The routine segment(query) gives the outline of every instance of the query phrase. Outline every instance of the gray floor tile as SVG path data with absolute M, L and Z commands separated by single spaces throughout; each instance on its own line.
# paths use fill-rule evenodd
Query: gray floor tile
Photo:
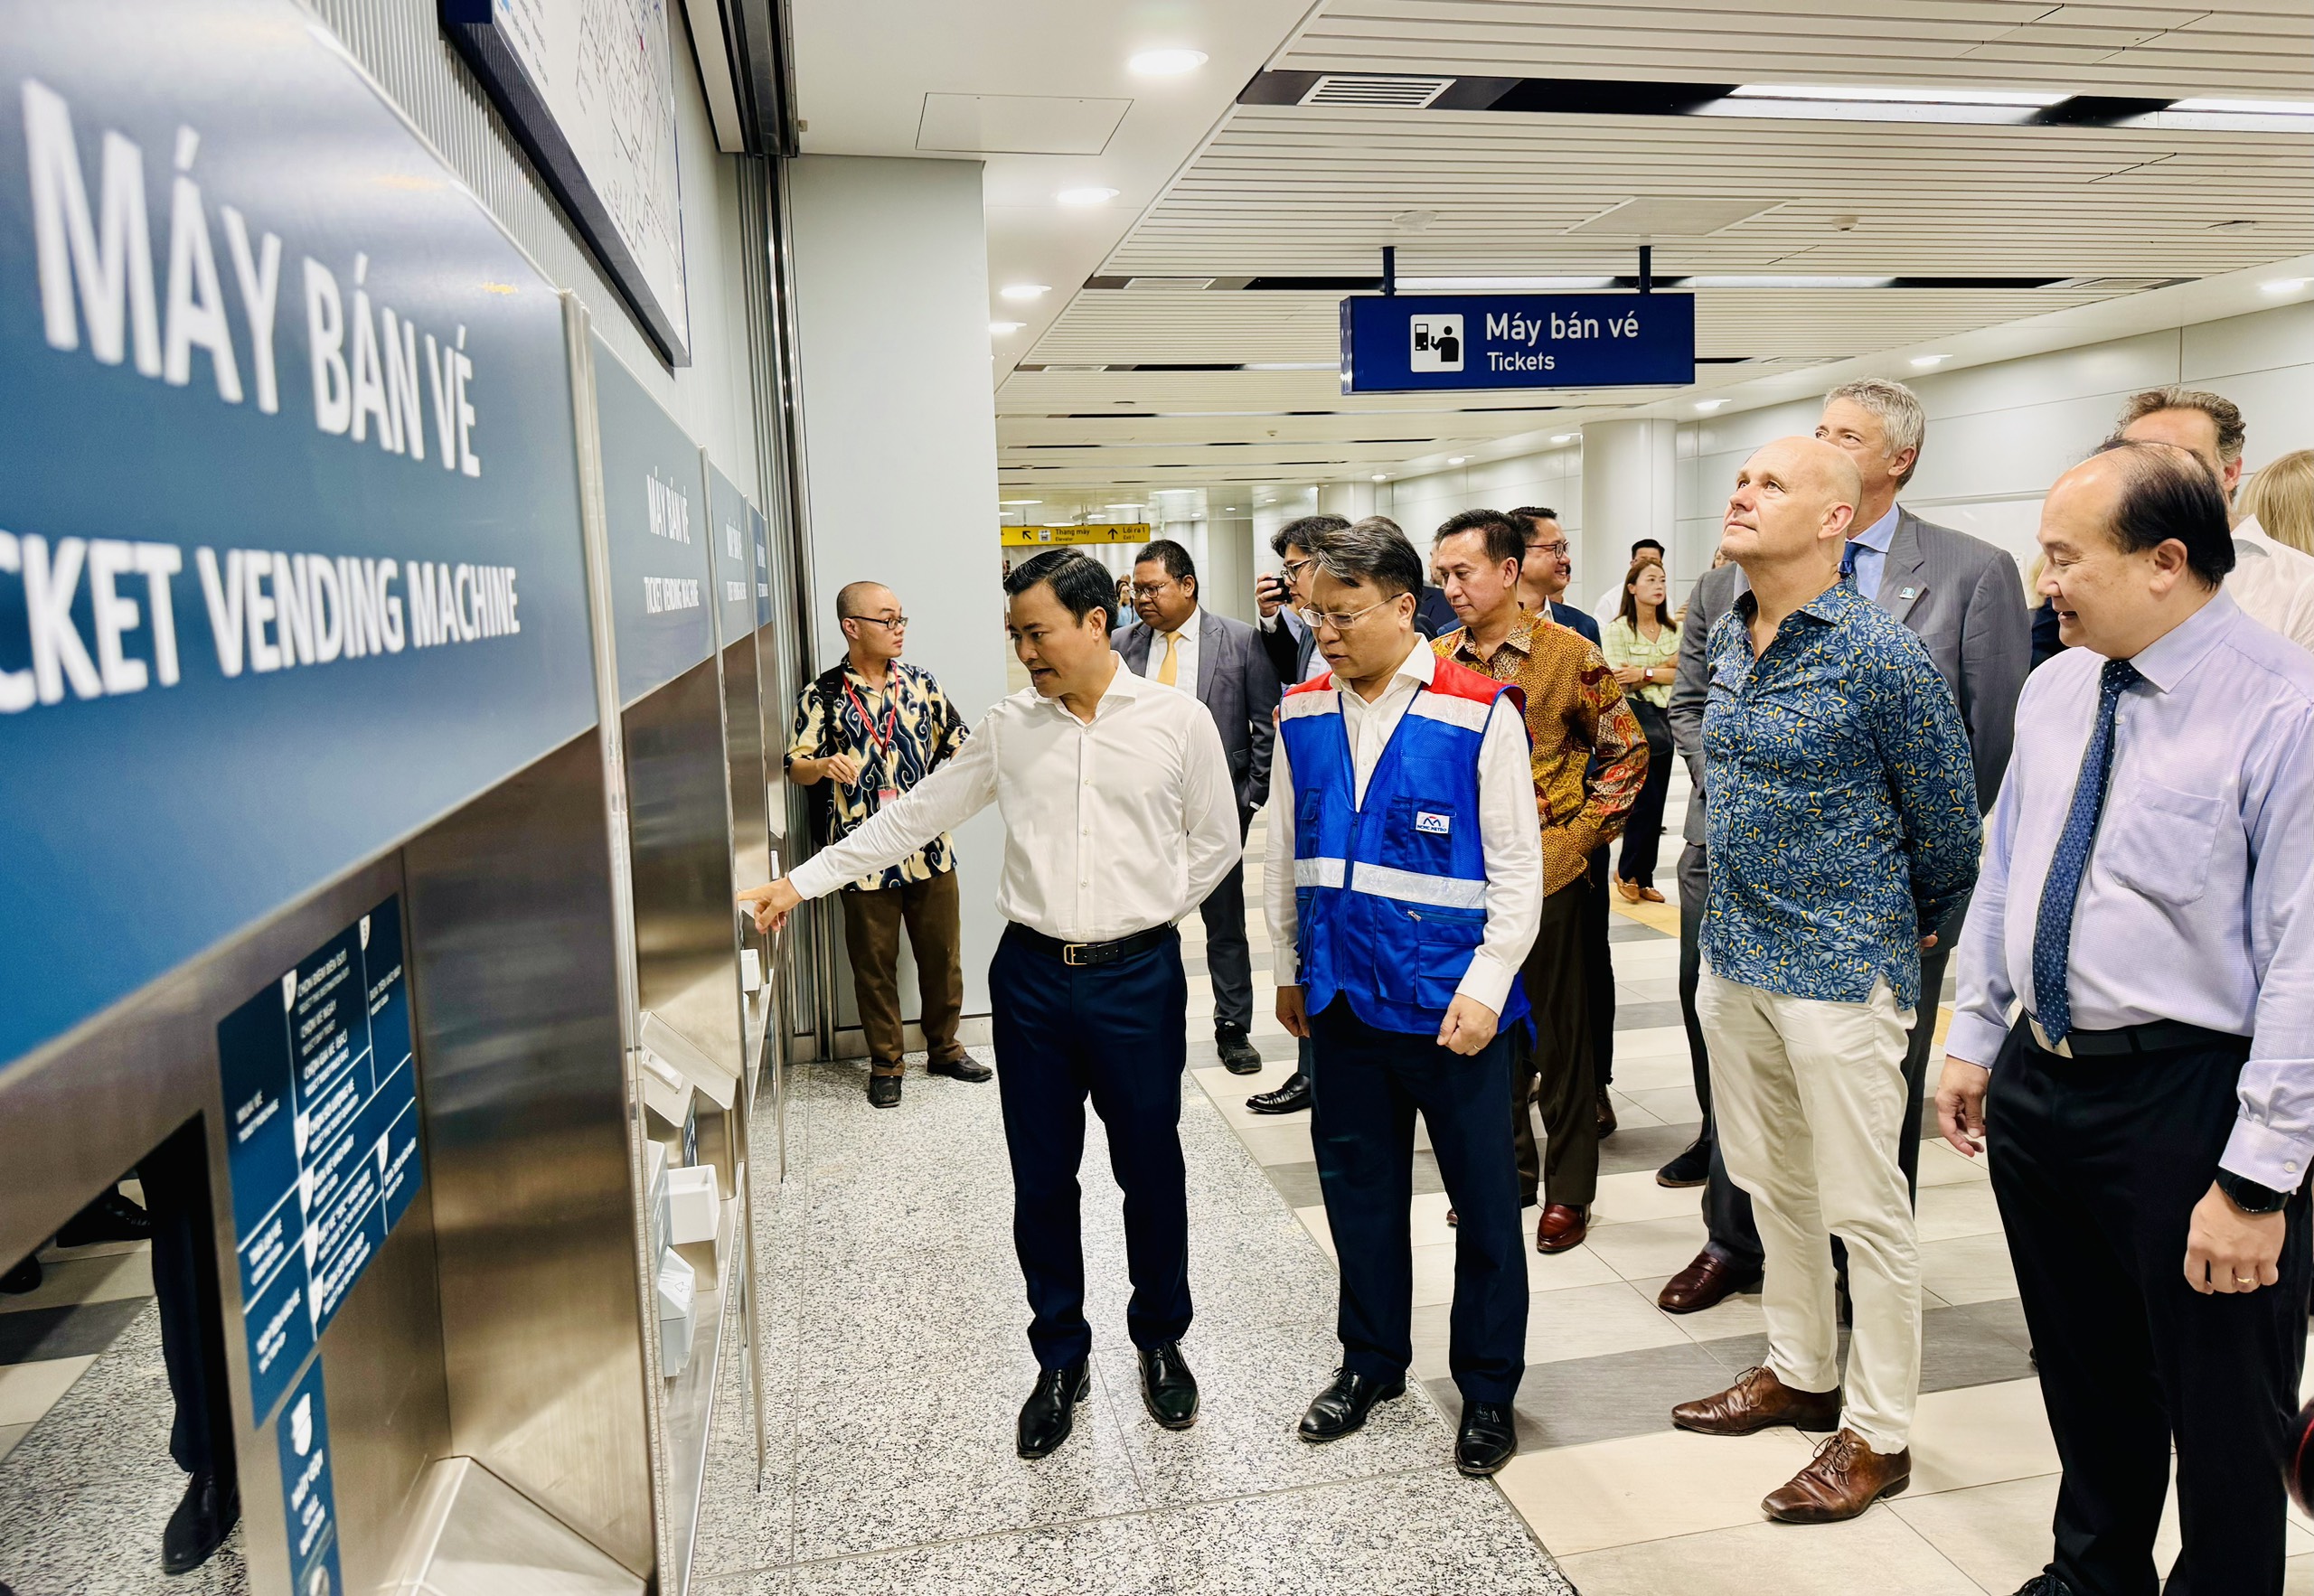
M 1600 1144 L 1600 1174 L 1604 1175 L 1657 1169 L 1694 1142 L 1701 1123 L 1698 1122 L 1664 1125 L 1645 1125 L 1628 1122 L 1613 1135 Z
M 50 1359 L 93 1356 L 106 1350 L 124 1328 L 140 1314 L 152 1299 L 140 1297 L 0 1314 L 0 1365 L 12 1365 Z
M 1611 944 L 1631 942 L 1675 941 L 1677 937 L 1623 915 L 1611 915 L 1607 938 Z
M 1683 1023 L 1679 1004 L 1675 999 L 1668 1001 L 1618 1003 L 1614 1019 L 1614 1029 L 1623 1030 L 1672 1026 Z
M 1315 1162 L 1263 1166 L 1262 1172 L 1292 1208 L 1322 1205 L 1323 1197 Z M 1411 1191 L 1415 1196 L 1442 1192 L 1445 1189 L 1434 1153 L 1418 1148 L 1413 1153 Z
M 1923 1313 L 1921 1392 L 1937 1392 L 2032 1377 L 2034 1373 L 2027 1357 L 2027 1346 L 2008 1333 L 1999 1302 L 1981 1305 L 1930 1308 Z M 1764 1334 L 1713 1339 L 1699 1344 L 1732 1373 L 1764 1363 L 1769 1347 Z M 1844 1328 L 1840 1336 L 1840 1357 L 1846 1358 L 1848 1337 Z
M 1721 1389 L 1726 1385 L 1727 1366 L 1702 1346 L 1684 1344 L 1559 1363 L 1529 1366 L 1524 1373 L 1514 1405 L 1522 1450 L 1565 1447 L 1670 1429 L 1670 1410 L 1674 1404 Z M 1460 1397 L 1450 1379 L 1427 1382 L 1434 1399 L 1452 1420 L 1460 1418 Z

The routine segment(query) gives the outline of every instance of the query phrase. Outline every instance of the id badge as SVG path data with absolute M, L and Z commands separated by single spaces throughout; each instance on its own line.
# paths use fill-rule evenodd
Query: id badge
M 879 788 L 877 806 L 880 811 L 896 802 L 901 794 L 898 790 L 889 786 Z

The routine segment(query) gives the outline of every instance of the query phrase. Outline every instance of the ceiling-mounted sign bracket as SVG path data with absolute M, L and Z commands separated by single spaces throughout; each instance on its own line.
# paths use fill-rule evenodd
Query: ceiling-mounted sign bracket
M 1690 294 L 1612 294 L 1420 296 L 1360 295 L 1341 302 L 1341 381 L 1344 393 L 1521 388 L 1684 387 L 1694 380 L 1695 301 Z
M 1653 290 L 1651 261 L 1651 245 L 1639 245 L 1638 255 L 1639 259 L 1637 285 L 1638 292 L 1642 295 L 1651 295 Z
M 1381 292 L 1386 296 L 1396 296 L 1395 246 L 1385 245 L 1381 249 L 1382 266 L 1381 274 Z

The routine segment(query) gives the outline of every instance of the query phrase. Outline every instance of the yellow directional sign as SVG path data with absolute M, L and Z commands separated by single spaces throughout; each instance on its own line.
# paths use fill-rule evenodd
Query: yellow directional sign
M 1062 546 L 1093 544 L 1141 543 L 1151 540 L 1152 529 L 1149 522 L 1075 526 L 1008 526 L 1001 528 L 1002 547 Z

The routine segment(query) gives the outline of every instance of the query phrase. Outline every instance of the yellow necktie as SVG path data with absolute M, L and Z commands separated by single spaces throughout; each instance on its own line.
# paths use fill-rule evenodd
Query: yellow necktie
M 1164 685 L 1177 685 L 1178 651 L 1179 634 L 1175 631 L 1162 634 L 1165 643 L 1165 652 L 1159 670 L 1156 680 Z

